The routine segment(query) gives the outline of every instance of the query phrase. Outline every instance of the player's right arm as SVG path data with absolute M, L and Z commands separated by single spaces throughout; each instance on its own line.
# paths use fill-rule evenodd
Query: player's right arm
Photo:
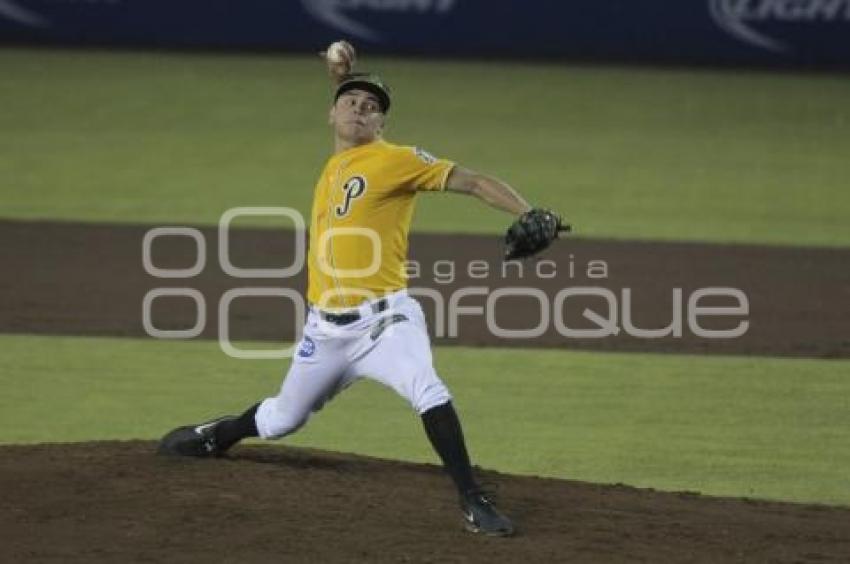
M 517 216 L 532 209 L 527 201 L 514 189 L 506 183 L 496 178 L 472 171 L 456 164 L 449 174 L 445 185 L 446 190 L 473 196 L 495 208 Z

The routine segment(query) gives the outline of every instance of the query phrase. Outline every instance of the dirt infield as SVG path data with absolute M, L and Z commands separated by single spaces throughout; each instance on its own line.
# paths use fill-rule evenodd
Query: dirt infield
M 558 242 L 540 260 L 503 270 L 497 236 L 413 235 L 410 254 L 420 268 L 410 284 L 432 294 L 421 298 L 433 335 L 440 344 L 566 348 L 600 350 L 850 358 L 850 337 L 846 331 L 850 312 L 850 249 L 805 248 L 609 241 L 574 238 Z M 199 228 L 206 244 L 205 269 L 193 278 L 154 278 L 142 268 L 142 240 L 152 226 L 0 221 L 0 332 L 75 335 L 146 336 L 142 321 L 142 303 L 147 291 L 157 287 L 195 288 L 204 296 L 206 319 L 200 338 L 217 338 L 219 329 L 218 306 L 225 291 L 240 287 L 281 288 L 300 294 L 305 286 L 304 272 L 288 279 L 237 279 L 225 274 L 219 264 L 216 229 Z M 285 298 L 235 298 L 229 311 L 230 338 L 269 341 L 292 340 L 301 323 L 295 306 Z M 628 330 L 602 338 L 565 336 L 554 320 L 557 316 L 569 329 L 593 329 L 599 326 L 584 318 L 585 308 L 609 318 L 611 309 L 601 297 L 572 298 L 557 307 L 556 296 L 564 288 L 596 287 L 611 291 L 618 325 L 625 328 L 625 288 L 631 292 L 630 319 L 635 328 L 649 329 L 665 327 L 676 317 L 683 327 L 681 337 L 643 338 Z M 231 234 L 230 262 L 241 268 L 270 268 L 292 264 L 293 232 L 282 230 L 234 229 Z M 697 335 L 688 324 L 688 299 L 696 290 L 708 287 L 738 288 L 748 299 L 749 314 L 700 319 L 701 327 L 727 331 L 745 321 L 750 324 L 742 337 L 713 339 Z M 197 316 L 194 302 L 186 297 L 164 297 L 153 300 L 150 310 L 153 327 L 169 330 L 192 329 Z M 185 236 L 160 238 L 151 245 L 152 263 L 159 268 L 190 268 L 196 261 L 195 241 Z M 493 323 L 506 330 L 543 328 L 540 335 L 503 338 L 489 331 L 484 306 L 498 288 L 521 288 L 515 296 L 503 296 L 493 307 Z M 458 299 L 457 305 L 482 311 L 452 316 L 450 303 L 466 289 L 474 292 Z M 675 289 L 682 289 L 681 313 L 674 315 Z M 699 305 L 730 306 L 729 300 L 717 298 Z M 456 336 L 450 336 L 453 321 L 457 321 Z
M 850 509 L 735 499 L 709 498 L 687 493 L 663 493 L 620 486 L 599 486 L 579 482 L 483 473 L 497 490 L 497 498 L 517 521 L 521 535 L 511 539 L 487 539 L 465 533 L 448 480 L 438 467 L 297 449 L 249 446 L 236 448 L 228 460 L 169 459 L 157 456 L 150 441 L 0 447 L 0 484 L 4 507 L 0 515 L 0 562 L 241 562 L 684 562 L 850 562 Z
M 522 533 L 515 539 L 484 539 L 464 532 L 449 482 L 438 467 L 281 447 L 239 447 L 229 459 L 205 461 L 156 457 L 152 442 L 133 441 L 56 445 L 0 446 L 0 562 L 600 562 L 850 562 L 850 509 L 720 498 L 486 472 L 483 477 L 497 488 L 497 498 L 516 520 Z M 421 270 L 411 283 L 432 293 L 422 301 L 438 343 L 449 344 L 850 358 L 846 321 L 850 316 L 850 250 L 576 240 L 562 241 L 540 261 L 502 274 L 497 238 L 480 236 L 420 235 L 412 237 L 411 251 Z M 218 303 L 228 290 L 242 286 L 303 291 L 304 273 L 289 279 L 235 279 L 219 267 L 216 230 L 199 228 L 206 242 L 206 269 L 192 278 L 154 278 L 142 266 L 142 240 L 151 226 L 0 221 L 0 332 L 69 335 L 146 336 L 141 317 L 144 295 L 156 286 L 198 289 L 207 319 L 199 338 L 218 337 Z M 749 299 L 748 331 L 738 339 L 704 339 L 685 329 L 681 338 L 643 339 L 623 333 L 601 339 L 566 338 L 551 326 L 534 339 L 502 339 L 487 330 L 484 315 L 461 315 L 454 338 L 438 334 L 452 322 L 440 318 L 454 295 L 474 286 L 485 293 L 465 297 L 460 306 L 483 306 L 496 288 L 524 287 L 520 295 L 500 300 L 494 316 L 500 327 L 533 328 L 542 312 L 528 297 L 537 288 L 548 301 L 564 288 L 592 286 L 608 289 L 621 301 L 624 287 L 634 296 L 631 312 L 636 327 L 658 328 L 671 322 L 673 289 L 680 288 L 684 296 L 706 286 L 739 288 Z M 239 298 L 229 313 L 232 339 L 290 340 L 298 323 L 296 309 L 271 298 Z M 241 267 L 276 267 L 291 262 L 292 232 L 240 229 L 232 233 L 231 262 Z M 152 324 L 161 329 L 187 329 L 197 316 L 189 298 L 160 298 L 151 307 Z M 152 245 L 152 262 L 160 268 L 189 268 L 196 260 L 193 240 L 173 237 Z M 600 301 L 570 301 L 559 313 L 580 329 L 584 307 L 600 311 Z M 723 330 L 742 321 L 738 316 L 704 324 Z M 605 263 L 605 277 L 594 278 L 591 266 Z

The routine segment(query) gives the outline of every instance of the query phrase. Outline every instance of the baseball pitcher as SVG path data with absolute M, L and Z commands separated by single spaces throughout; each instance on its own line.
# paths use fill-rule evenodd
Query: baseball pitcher
M 418 302 L 407 294 L 405 269 L 410 225 L 417 193 L 446 191 L 469 195 L 517 217 L 505 235 L 505 259 L 530 256 L 547 247 L 561 231 L 569 229 L 555 213 L 531 207 L 512 187 L 497 179 L 470 170 L 418 148 L 394 144 L 384 139 L 386 119 L 392 100 L 390 88 L 377 74 L 352 73 L 356 51 L 347 41 L 333 43 L 324 54 L 335 88 L 328 119 L 334 133 L 334 150 L 316 182 L 310 225 L 307 298 L 310 305 L 301 341 L 278 394 L 258 402 L 241 415 L 222 417 L 202 424 L 179 427 L 160 440 L 159 453 L 201 457 L 218 457 L 243 438 L 279 439 L 297 431 L 326 401 L 361 377 L 371 378 L 389 387 L 406 399 L 420 416 L 428 438 L 457 489 L 467 530 L 495 536 L 513 535 L 514 527 L 476 482 L 450 392 L 433 368 L 430 344 L 423 312 Z

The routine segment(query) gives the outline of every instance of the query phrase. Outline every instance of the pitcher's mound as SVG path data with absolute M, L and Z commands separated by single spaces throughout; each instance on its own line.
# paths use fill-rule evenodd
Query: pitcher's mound
M 4 503 L 0 516 L 0 562 L 436 562 L 603 562 L 618 561 L 671 562 L 850 562 L 850 509 L 708 497 L 485 472 L 485 479 L 494 485 L 499 506 L 516 520 L 520 535 L 507 539 L 482 538 L 465 532 L 452 489 L 439 467 L 283 447 L 240 447 L 227 459 L 206 460 L 165 458 L 154 455 L 155 443 L 137 441 L 0 447 L 0 489 Z

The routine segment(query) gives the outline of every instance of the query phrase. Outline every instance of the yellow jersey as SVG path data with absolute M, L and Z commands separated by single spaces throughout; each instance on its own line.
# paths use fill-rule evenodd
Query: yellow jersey
M 308 301 L 321 309 L 343 309 L 355 307 L 362 302 L 405 288 L 407 284 L 405 265 L 408 248 L 408 237 L 417 191 L 443 191 L 454 162 L 437 158 L 416 147 L 395 145 L 380 139 L 336 154 L 328 160 L 316 185 L 311 215 L 308 260 Z

